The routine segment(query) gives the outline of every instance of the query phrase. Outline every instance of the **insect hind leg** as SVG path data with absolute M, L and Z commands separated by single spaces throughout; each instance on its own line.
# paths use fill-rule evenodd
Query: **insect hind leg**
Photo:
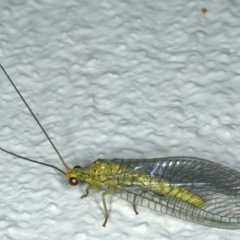
M 162 197 L 167 196 L 161 193 L 154 193 L 160 197 Z
M 133 209 L 136 215 L 140 214 L 139 213 L 137 210 L 136 206 L 138 205 L 136 204 L 137 194 L 134 194 L 133 203 Z M 160 197 L 164 197 L 165 195 L 161 193 L 156 193 L 156 192 L 154 193 Z M 141 193 L 146 193 L 151 191 L 144 191 Z
M 134 195 L 133 204 L 133 209 L 136 215 L 138 215 L 139 214 L 137 210 L 136 209 L 136 202 L 135 204 L 136 200 L 136 194 Z

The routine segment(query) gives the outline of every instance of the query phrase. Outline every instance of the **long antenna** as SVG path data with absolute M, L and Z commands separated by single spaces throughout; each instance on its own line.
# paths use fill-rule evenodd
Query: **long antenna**
M 42 130 L 45 135 L 52 146 L 62 162 L 66 169 L 69 169 L 69 167 L 67 166 L 59 152 L 53 143 L 43 127 L 40 123 L 36 116 L 35 115 L 32 111 L 31 109 L 21 94 L 11 79 L 1 64 L 0 65 L 0 66 L 3 71 L 12 85 L 15 89 L 30 112 L 31 114 L 34 118 L 39 126 Z M 35 161 L 36 162 L 34 159 L 33 162 Z M 19 155 L 14 155 L 17 156 Z M 5 152 L 7 152 L 6 150 Z
M 8 151 L 2 148 L 0 148 L 0 150 L 1 150 L 7 153 L 17 157 L 20 158 L 24 159 L 24 160 L 36 163 L 50 167 L 51 167 L 59 171 L 65 175 L 65 172 L 63 171 L 59 168 L 55 166 L 50 164 L 44 163 L 34 160 L 24 157 L 21 156 L 14 153 Z

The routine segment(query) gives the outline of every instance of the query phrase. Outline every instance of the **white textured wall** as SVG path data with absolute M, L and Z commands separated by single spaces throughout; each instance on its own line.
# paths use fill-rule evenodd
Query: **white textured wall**
M 97 158 L 147 158 L 183 155 L 206 158 L 233 168 L 240 170 L 240 2 L 236 0 L 192 1 L 185 0 L 165 1 L 158 0 L 102 1 L 36 1 L 13 0 L 0 2 L 0 61 L 10 75 L 70 166 L 87 165 Z M 21 240 L 32 239 L 47 240 L 110 239 L 162 239 L 197 239 L 201 240 L 240 239 L 240 230 L 231 231 L 209 228 L 180 220 L 139 207 L 140 214 L 136 216 L 133 211 L 131 205 L 113 196 L 106 198 L 111 215 L 106 230 L 101 226 L 104 219 L 100 191 L 93 191 L 87 198 L 79 200 L 86 186 L 72 187 L 66 184 L 67 180 L 52 169 L 26 162 L 4 153 L 0 151 L 0 240 Z M 1 71 L 0 76 L 0 146 L 18 154 L 63 168 L 58 158 L 31 116 L 6 78 Z M 200 10 L 204 7 L 209 11 L 205 14 Z

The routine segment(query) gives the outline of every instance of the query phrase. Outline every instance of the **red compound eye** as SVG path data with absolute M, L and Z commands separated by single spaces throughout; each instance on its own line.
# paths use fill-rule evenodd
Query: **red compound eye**
M 78 180 L 75 178 L 73 177 L 72 176 L 69 180 L 70 185 L 75 186 L 78 184 Z

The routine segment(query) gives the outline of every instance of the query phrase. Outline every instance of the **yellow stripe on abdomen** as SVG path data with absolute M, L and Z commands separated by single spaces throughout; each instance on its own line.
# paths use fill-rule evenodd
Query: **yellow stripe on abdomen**
M 138 182 L 141 182 L 144 186 L 152 191 L 166 195 L 180 199 L 191 204 L 195 206 L 200 206 L 205 202 L 203 198 L 197 194 L 196 194 L 190 190 L 184 187 L 180 187 L 173 184 L 175 183 L 171 183 L 167 180 L 163 178 L 157 177 L 153 177 L 142 174 L 141 175 L 143 176 L 138 177 Z

